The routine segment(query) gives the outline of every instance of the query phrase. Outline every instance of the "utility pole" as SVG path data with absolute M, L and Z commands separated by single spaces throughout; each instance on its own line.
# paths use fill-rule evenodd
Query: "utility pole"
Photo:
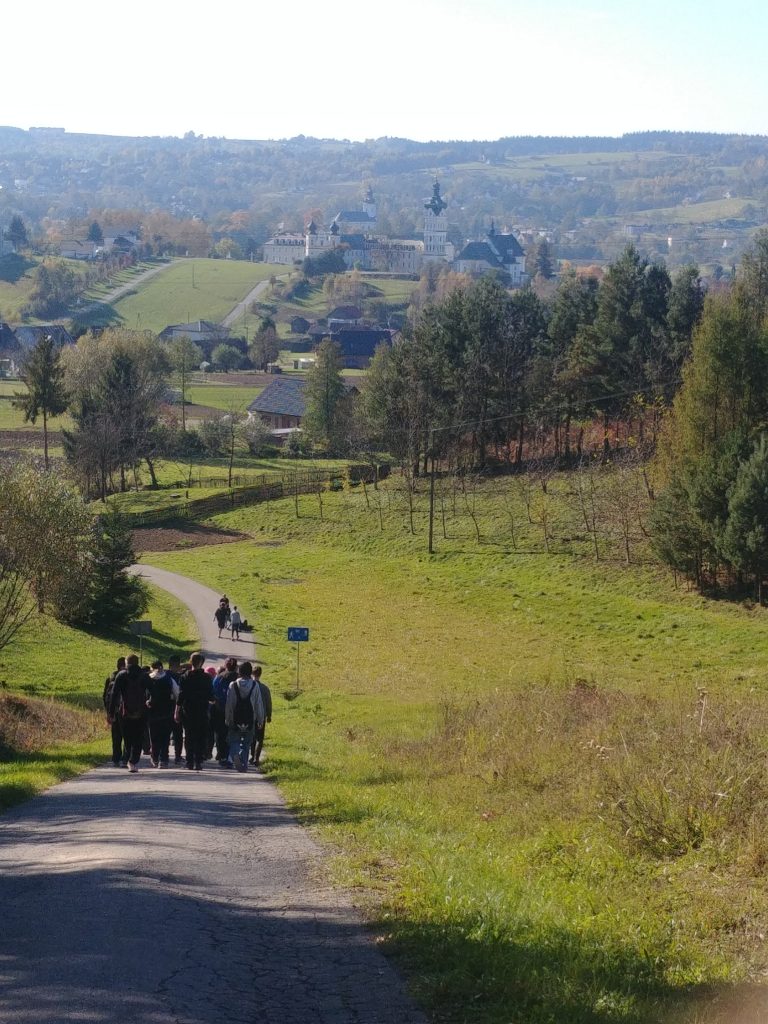
M 429 533 L 428 554 L 434 554 L 433 539 L 434 513 L 435 475 L 435 432 L 433 428 L 430 431 L 430 451 L 431 461 L 430 484 L 429 524 Z

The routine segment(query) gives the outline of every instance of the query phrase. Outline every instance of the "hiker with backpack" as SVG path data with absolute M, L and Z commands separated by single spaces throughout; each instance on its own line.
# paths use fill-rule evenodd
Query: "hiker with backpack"
M 229 732 L 225 715 L 227 699 L 230 684 L 236 680 L 239 676 L 236 657 L 228 657 L 222 670 L 213 681 L 214 706 L 213 704 L 211 719 L 214 731 L 216 744 L 216 756 L 219 764 L 225 767 L 229 759 Z
M 234 767 L 241 772 L 247 772 L 249 749 L 256 729 L 264 728 L 265 712 L 260 689 L 257 682 L 252 676 L 252 666 L 250 662 L 243 662 L 240 668 L 239 678 L 231 683 L 228 690 L 225 713 L 226 723 L 229 731 L 230 757 L 227 766 Z
M 139 666 L 139 659 L 137 655 L 131 654 L 126 657 L 126 668 L 117 673 L 109 705 L 108 718 L 111 725 L 119 714 L 128 756 L 127 766 L 131 773 L 137 772 L 141 757 L 143 742 L 144 727 L 147 715 L 147 703 L 146 675 Z
M 264 706 L 265 717 L 264 724 L 260 727 L 255 728 L 253 739 L 251 743 L 249 764 L 259 766 L 261 755 L 263 748 L 265 733 L 265 724 L 271 722 L 272 714 L 272 705 L 271 692 L 268 686 L 262 682 L 261 677 L 262 670 L 261 666 L 256 666 L 254 673 L 254 677 L 259 688 Z
M 157 660 L 152 663 L 152 671 L 149 676 L 148 687 L 149 698 L 147 704 L 149 713 L 150 751 L 151 763 L 153 767 L 167 769 L 169 765 L 169 748 L 174 710 L 178 687 L 172 675 L 163 669 L 162 660 Z
M 116 676 L 126 668 L 126 658 L 122 656 L 117 659 L 116 670 L 110 674 L 105 681 L 102 700 L 103 704 L 111 730 L 112 752 L 112 764 L 116 767 L 127 767 L 127 754 L 124 742 L 120 716 L 110 719 L 109 712 Z
M 209 710 L 213 697 L 211 676 L 203 669 L 204 657 L 201 653 L 194 653 L 190 660 L 191 667 L 182 674 L 179 684 L 179 690 L 175 715 L 183 724 L 187 769 L 201 771 L 207 755 L 207 741 Z

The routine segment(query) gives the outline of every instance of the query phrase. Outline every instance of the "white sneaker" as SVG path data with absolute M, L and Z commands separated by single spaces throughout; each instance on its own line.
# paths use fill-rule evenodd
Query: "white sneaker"
M 129 763 L 128 769 L 130 773 L 137 773 L 139 769 L 138 770 L 138 765 L 132 764 Z

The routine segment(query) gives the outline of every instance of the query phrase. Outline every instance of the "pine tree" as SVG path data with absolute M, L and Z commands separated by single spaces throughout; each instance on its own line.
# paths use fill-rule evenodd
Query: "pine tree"
M 331 451 L 341 443 L 345 422 L 345 389 L 341 373 L 342 365 L 340 345 L 326 338 L 317 349 L 315 365 L 308 374 L 305 395 L 305 413 L 302 423 L 303 430 L 310 439 L 325 446 Z
M 90 624 L 109 627 L 122 626 L 145 612 L 149 602 L 147 586 L 137 577 L 131 575 L 126 571 L 136 560 L 131 531 L 127 520 L 114 510 L 110 510 L 98 518 L 95 528 L 94 548 L 88 581 L 88 599 L 83 618 Z
M 27 386 L 27 393 L 16 393 L 13 405 L 23 411 L 25 422 L 35 423 L 42 413 L 43 426 L 45 469 L 49 470 L 48 429 L 48 417 L 62 414 L 67 409 L 67 396 L 64 386 L 64 373 L 60 358 L 60 347 L 51 334 L 42 332 L 37 341 L 23 361 L 20 376 Z
M 87 240 L 92 242 L 98 246 L 102 246 L 104 243 L 104 239 L 103 232 L 98 222 L 96 220 L 90 224 L 87 236 Z
M 23 248 L 29 244 L 28 234 L 27 229 L 21 217 L 15 214 L 11 219 L 9 226 L 6 232 L 6 238 L 13 243 L 17 249 Z
M 735 569 L 753 575 L 757 585 L 758 599 L 762 604 L 762 583 L 768 569 L 768 438 L 763 434 L 751 457 L 740 465 L 730 494 L 728 519 L 723 538 L 723 553 Z

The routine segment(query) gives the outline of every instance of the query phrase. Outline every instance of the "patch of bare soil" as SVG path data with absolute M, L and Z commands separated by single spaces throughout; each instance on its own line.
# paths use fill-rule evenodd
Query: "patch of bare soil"
M 186 408 L 186 417 L 195 420 L 216 418 L 224 414 L 223 410 L 207 406 L 190 403 Z
M 53 740 L 59 743 L 87 742 L 104 732 L 103 715 L 76 709 L 53 699 L 45 700 L 33 699 L 12 695 L 0 694 L 0 761 L 6 760 L 15 753 L 29 753 L 50 745 Z
M 42 431 L 18 429 L 20 430 L 2 429 L 0 433 L 0 447 L 15 448 L 32 448 L 43 449 L 43 436 Z M 61 432 L 56 431 L 49 431 L 49 445 L 53 447 L 62 444 Z
M 134 548 L 137 553 L 169 551 L 193 547 L 231 543 L 248 539 L 248 535 L 239 532 L 223 530 L 193 522 L 182 522 L 169 527 L 138 528 L 133 531 Z

